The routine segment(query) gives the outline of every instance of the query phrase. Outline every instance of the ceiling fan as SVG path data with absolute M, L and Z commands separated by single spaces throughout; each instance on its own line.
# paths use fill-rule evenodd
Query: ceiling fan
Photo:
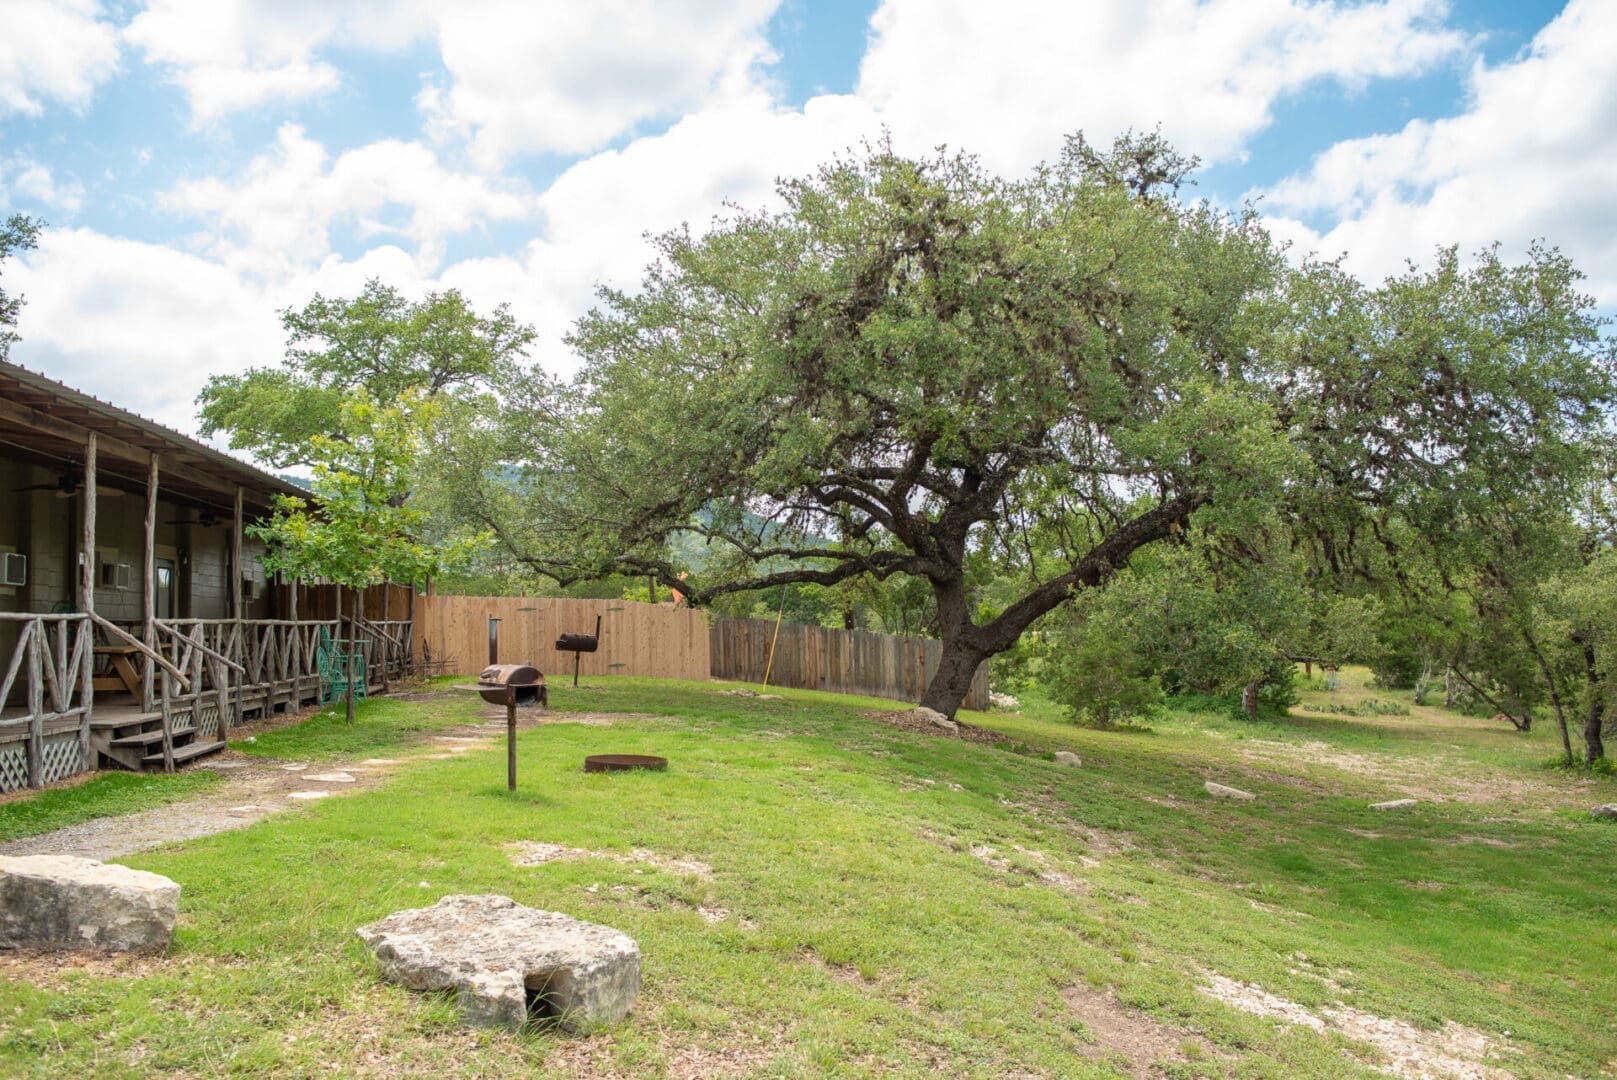
M 14 488 L 12 492 L 50 491 L 58 498 L 70 498 L 80 493 L 83 485 L 83 474 L 78 472 L 68 471 L 62 473 L 54 483 L 30 485 Z M 98 497 L 115 497 L 124 494 L 121 489 L 98 484 L 96 490 Z
M 223 520 L 218 514 L 211 510 L 202 510 L 196 518 L 185 517 L 166 520 L 162 524 L 169 525 L 193 525 L 205 528 L 212 528 L 223 524 Z

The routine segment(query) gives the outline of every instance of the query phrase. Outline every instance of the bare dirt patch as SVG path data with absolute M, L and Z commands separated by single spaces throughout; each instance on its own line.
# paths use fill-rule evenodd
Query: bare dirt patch
M 633 865 L 648 865 L 677 874 L 702 877 L 710 876 L 714 869 L 708 864 L 699 860 L 675 858 L 641 848 L 636 848 L 627 853 L 619 852 L 604 852 L 572 847 L 557 843 L 524 841 L 506 846 L 514 866 L 535 866 L 554 861 L 579 858 L 595 858 Z
M 315 779 L 336 774 L 321 772 L 309 775 L 306 770 L 285 767 L 300 764 L 247 756 L 235 751 L 225 751 L 192 768 L 222 772 L 225 780 L 189 798 L 131 814 L 95 819 L 44 834 L 0 844 L 0 855 L 64 854 L 104 860 L 113 859 L 171 842 L 197 838 L 244 827 L 270 815 L 311 800 L 302 793 L 343 794 L 375 786 L 386 776 L 386 767 L 351 765 L 341 774 L 352 779 L 337 781 Z
M 1317 1014 L 1299 1004 L 1270 993 L 1259 987 L 1213 973 L 1199 992 L 1246 1012 L 1304 1026 L 1322 1034 L 1332 1031 L 1372 1047 L 1386 1059 L 1373 1067 L 1406 1080 L 1509 1080 L 1514 1075 L 1487 1060 L 1510 1048 L 1506 1043 L 1449 1020 L 1437 1031 L 1427 1031 L 1401 1020 L 1385 1018 L 1342 1004 L 1324 1007 Z
M 913 710 L 888 711 L 884 710 L 861 710 L 859 715 L 901 729 L 944 738 L 957 738 L 963 741 L 991 744 L 1011 741 L 999 733 L 962 722 L 956 721 L 958 731 L 949 731 L 915 716 Z
M 1328 785 L 1332 794 L 1362 789 L 1364 780 L 1374 781 L 1407 797 L 1435 803 L 1454 802 L 1476 805 L 1505 801 L 1523 805 L 1554 806 L 1578 806 L 1587 800 L 1591 782 L 1582 779 L 1513 774 L 1464 763 L 1454 758 L 1417 760 L 1407 756 L 1362 753 L 1342 750 L 1320 741 L 1294 743 L 1271 740 L 1249 739 L 1233 744 L 1237 753 L 1247 762 L 1277 771 L 1263 773 L 1264 778 L 1296 787 L 1307 787 L 1307 781 L 1298 777 L 1294 771 L 1298 763 L 1319 766 L 1347 774 Z
M 182 960 L 159 954 L 122 952 L 108 953 L 18 949 L 0 951 L 0 977 L 9 982 L 24 983 L 48 989 L 62 989 L 80 975 L 101 978 L 146 978 L 156 973 L 181 967 L 193 962 L 194 958 Z
M 1073 1013 L 1082 1020 L 1094 1042 L 1082 1051 L 1086 1057 L 1101 1061 L 1139 1080 L 1148 1080 L 1166 1075 L 1167 1066 L 1192 1060 L 1192 1056 L 1211 1056 L 1212 1045 L 1197 1033 L 1179 1030 L 1148 1016 L 1123 1007 L 1109 992 L 1076 985 L 1063 991 L 1062 996 Z

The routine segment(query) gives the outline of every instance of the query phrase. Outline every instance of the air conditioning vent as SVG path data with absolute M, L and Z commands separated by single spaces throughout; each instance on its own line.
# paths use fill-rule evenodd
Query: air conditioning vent
M 102 562 L 101 566 L 100 583 L 102 587 L 117 590 L 127 590 L 133 588 L 133 569 L 132 564 L 126 563 Z
M 12 552 L 0 553 L 0 585 L 7 586 L 25 586 L 27 582 L 27 557 L 23 554 Z

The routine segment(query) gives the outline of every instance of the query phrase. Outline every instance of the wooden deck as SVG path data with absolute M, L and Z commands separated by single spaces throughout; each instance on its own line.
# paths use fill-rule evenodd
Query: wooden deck
M 156 649 L 146 647 L 137 637 L 138 627 L 123 628 L 97 616 L 72 613 L 57 615 L 0 615 L 24 626 L 9 664 L 0 662 L 0 699 L 22 702 L 0 710 L 0 792 L 42 786 L 92 768 L 171 769 L 225 746 L 233 727 L 284 709 L 297 709 L 320 700 L 322 683 L 318 659 L 321 640 L 335 637 L 336 620 L 178 620 L 157 623 Z M 411 643 L 410 623 L 360 621 L 361 633 L 377 644 L 366 670 L 369 693 L 385 692 L 392 681 L 409 670 Z M 96 674 L 92 660 L 98 651 L 126 661 L 115 690 L 105 673 Z M 100 646 L 97 637 L 118 641 L 116 647 Z

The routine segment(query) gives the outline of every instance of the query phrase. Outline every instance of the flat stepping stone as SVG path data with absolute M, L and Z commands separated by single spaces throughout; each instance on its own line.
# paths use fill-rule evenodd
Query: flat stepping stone
M 1207 793 L 1215 797 L 1243 801 L 1250 801 L 1255 799 L 1255 795 L 1245 791 L 1210 781 L 1206 781 L 1204 786 Z
M 306 770 L 308 767 L 307 763 L 289 763 L 278 766 L 285 771 L 300 772 Z
M 268 813 L 268 808 L 253 804 L 248 804 L 244 805 L 227 808 L 227 812 L 233 814 L 253 814 Z
M 286 797 L 289 799 L 306 801 L 321 799 L 329 797 L 331 793 L 325 790 L 317 790 L 313 791 L 298 791 L 288 793 Z
M 357 934 L 376 955 L 385 979 L 417 991 L 454 989 L 463 1021 L 470 1025 L 520 1030 L 530 1019 L 553 1022 L 566 1031 L 580 1031 L 620 1019 L 631 1010 L 640 988 L 640 953 L 635 941 L 617 930 L 558 913 L 532 909 L 498 895 L 450 895 L 431 907 L 405 910 L 358 929 Z
M 348 772 L 340 772 L 305 774 L 302 778 L 306 780 L 334 783 L 356 783 L 356 778 Z
M 1412 809 L 1418 805 L 1418 800 L 1406 798 L 1371 804 L 1370 809 L 1377 811 L 1398 811 Z
M 175 882 L 158 874 L 63 854 L 61 855 L 0 856 L 0 949 L 23 947 L 51 949 L 91 949 L 107 951 L 163 950 L 171 943 L 181 888 Z
M 397 764 L 397 759 L 377 758 L 366 759 L 360 763 L 366 766 L 381 766 Z

